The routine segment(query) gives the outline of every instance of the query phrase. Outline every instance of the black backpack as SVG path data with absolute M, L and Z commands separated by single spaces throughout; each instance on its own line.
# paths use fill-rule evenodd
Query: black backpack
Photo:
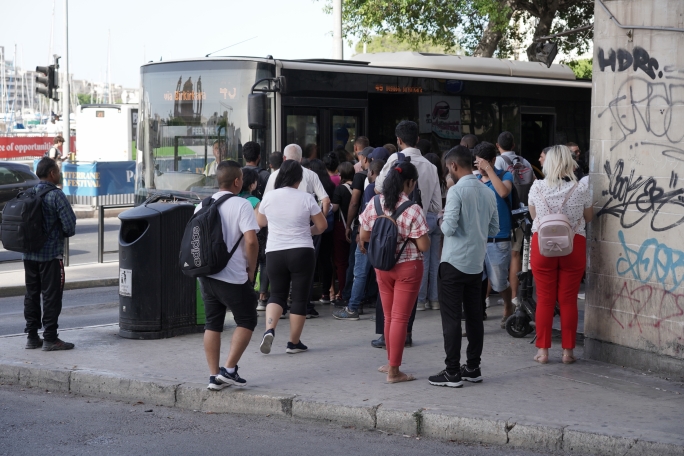
M 57 190 L 56 186 L 48 186 L 38 192 L 35 188 L 20 193 L 13 199 L 7 202 L 2 212 L 2 223 L 0 229 L 0 237 L 5 249 L 22 253 L 39 252 L 49 237 L 49 232 L 45 231 L 43 212 L 43 197 L 52 190 Z
M 396 219 L 408 208 L 417 203 L 413 201 L 407 201 L 401 204 L 390 217 L 385 215 L 380 200 L 380 195 L 376 195 L 373 199 L 376 212 L 378 216 L 374 223 L 367 251 L 367 259 L 374 268 L 384 271 L 389 271 L 394 267 L 409 241 L 408 237 L 404 242 L 399 253 L 395 255 L 396 248 L 399 235 Z
M 414 189 L 408 197 L 412 201 L 417 204 L 423 209 L 422 199 L 422 195 L 419 186 L 418 182 L 416 180 L 416 184 Z M 395 163 L 395 165 L 401 162 L 410 162 L 410 157 L 406 157 L 404 153 L 399 152 L 397 153 L 398 159 Z
M 179 265 L 183 273 L 187 276 L 195 278 L 216 274 L 225 268 L 238 246 L 243 236 L 242 234 L 229 253 L 224 240 L 219 208 L 225 201 L 238 195 L 232 194 L 227 194 L 216 200 L 209 197 L 202 201 L 202 208 L 188 221 L 183 235 L 179 257 Z

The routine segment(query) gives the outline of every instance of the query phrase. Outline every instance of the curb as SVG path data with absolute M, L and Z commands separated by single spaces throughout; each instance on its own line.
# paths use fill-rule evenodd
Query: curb
M 510 447 L 605 456 L 629 455 L 683 455 L 684 446 L 675 444 L 643 440 L 570 429 L 565 426 L 542 425 L 509 420 L 477 418 L 420 410 L 402 410 L 388 409 L 379 404 L 360 407 L 313 401 L 290 394 L 258 393 L 231 388 L 228 394 L 208 391 L 202 383 L 179 383 L 122 378 L 113 374 L 74 369 L 51 369 L 26 366 L 22 364 L 0 364 L 0 384 L 13 384 L 58 392 L 125 401 L 140 401 L 157 405 L 204 412 L 276 416 L 309 420 L 326 421 L 340 425 L 413 436 L 421 436 L 461 442 L 491 444 Z
M 96 279 L 77 281 L 65 282 L 64 286 L 64 290 L 71 290 L 89 288 L 103 287 L 116 286 L 120 282 L 118 277 L 111 278 Z M 20 286 L 0 287 L 0 298 L 7 297 L 23 296 L 26 292 L 25 285 Z

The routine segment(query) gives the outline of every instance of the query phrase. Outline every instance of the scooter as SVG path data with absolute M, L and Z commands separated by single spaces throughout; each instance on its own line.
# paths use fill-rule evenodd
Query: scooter
M 530 267 L 530 251 L 532 232 L 531 234 L 533 220 L 530 215 L 528 206 L 512 211 L 512 215 L 520 217 L 518 224 L 523 230 L 524 236 L 523 250 L 522 269 L 518 274 L 520 285 L 519 304 L 515 311 L 506 321 L 505 327 L 510 336 L 517 338 L 522 338 L 531 333 L 535 330 L 535 322 L 536 302 L 533 296 L 533 288 L 534 284 L 532 271 Z M 553 315 L 559 315 L 559 308 L 557 303 Z M 529 343 L 533 343 L 536 339 L 536 334 L 533 340 Z

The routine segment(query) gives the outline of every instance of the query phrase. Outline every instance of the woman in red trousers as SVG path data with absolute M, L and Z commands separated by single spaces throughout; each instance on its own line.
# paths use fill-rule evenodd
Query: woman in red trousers
M 426 219 L 420 206 L 415 203 L 402 212 L 396 219 L 399 234 L 395 253 L 400 255 L 395 266 L 389 272 L 375 269 L 385 318 L 384 333 L 387 351 L 388 363 L 377 370 L 387 374 L 387 382 L 394 383 L 416 380 L 413 376 L 399 371 L 405 343 L 408 322 L 420 290 L 423 272 L 423 252 L 428 251 L 430 247 L 429 230 Z M 409 200 L 407 196 L 414 190 L 418 177 L 417 168 L 407 160 L 396 164 L 388 173 L 383 185 L 383 194 L 375 197 L 379 199 L 385 216 L 391 216 L 400 205 Z M 361 215 L 360 239 L 364 242 L 370 241 L 371 232 L 378 215 L 372 200 Z M 400 250 L 405 243 L 404 251 Z
M 548 351 L 551 346 L 552 325 L 555 305 L 557 301 L 560 307 L 562 342 L 563 353 L 562 362 L 568 364 L 576 361 L 573 352 L 575 347 L 578 318 L 577 302 L 580 285 L 586 266 L 586 223 L 591 221 L 593 214 L 587 177 L 578 182 L 574 173 L 576 164 L 569 149 L 562 145 L 555 145 L 547 151 L 543 169 L 546 179 L 534 181 L 528 197 L 530 213 L 533 219 L 531 249 L 531 265 L 536 285 L 537 294 L 536 327 L 537 338 L 536 343 L 538 350 L 535 361 L 544 364 L 548 362 Z M 545 257 L 540 254 L 537 232 L 541 218 L 552 213 L 560 213 L 567 216 L 575 232 L 572 252 L 566 256 L 554 257 Z

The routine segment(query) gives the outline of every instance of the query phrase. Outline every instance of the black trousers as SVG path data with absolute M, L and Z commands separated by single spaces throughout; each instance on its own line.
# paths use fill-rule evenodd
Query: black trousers
M 46 341 L 53 341 L 57 340 L 58 318 L 62 309 L 62 302 L 64 283 L 64 268 L 62 259 L 55 259 L 43 262 L 24 260 L 26 292 L 24 303 L 24 314 L 26 322 L 25 333 L 36 333 L 42 326 L 44 329 L 43 336 Z M 41 320 L 41 293 L 43 298 L 42 315 Z
M 378 293 L 377 297 L 375 311 L 376 309 L 376 334 L 384 334 L 384 312 L 381 300 L 380 293 Z M 412 329 L 415 319 L 417 307 L 417 300 L 414 304 L 412 312 L 408 322 L 407 331 L 408 335 L 412 333 Z
M 306 316 L 316 262 L 314 248 L 295 248 L 286 250 L 267 252 L 267 270 L 271 286 L 271 292 L 268 303 L 277 303 L 287 310 L 287 300 L 290 289 L 290 283 L 292 283 L 292 301 L 291 314 Z
M 482 272 L 475 274 L 464 274 L 449 263 L 443 262 L 439 268 L 438 279 L 440 308 L 443 330 L 444 344 L 446 355 L 445 363 L 447 372 L 452 375 L 460 371 L 460 356 L 462 337 L 461 323 L 462 313 L 465 314 L 466 327 L 468 346 L 466 351 L 467 357 L 467 367 L 476 369 L 480 365 L 483 346 L 484 329 L 483 324 L 483 312 L 481 302 Z

